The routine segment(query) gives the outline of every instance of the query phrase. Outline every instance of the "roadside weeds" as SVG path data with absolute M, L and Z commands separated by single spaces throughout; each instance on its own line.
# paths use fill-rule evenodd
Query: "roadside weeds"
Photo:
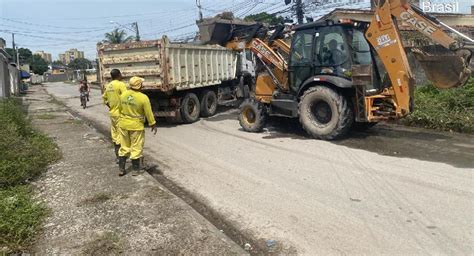
M 32 128 L 31 124 L 25 113 L 24 107 L 19 99 L 8 99 L 0 102 L 0 153 L 2 157 L 0 161 L 0 254 L 5 253 L 19 252 L 27 249 L 40 227 L 42 222 L 48 211 L 44 204 L 33 198 L 33 190 L 30 183 L 46 170 L 47 166 L 61 158 L 61 154 L 57 147 L 50 138 Z

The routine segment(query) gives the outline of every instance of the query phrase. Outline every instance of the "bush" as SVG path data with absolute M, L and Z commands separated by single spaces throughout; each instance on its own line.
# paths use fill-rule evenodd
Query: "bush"
M 473 77 L 464 87 L 451 89 L 437 89 L 431 84 L 423 87 L 417 88 L 415 92 L 415 111 L 403 121 L 405 124 L 440 130 L 461 132 L 468 133 L 474 133 L 474 78 Z
M 59 159 L 61 155 L 53 141 L 44 135 L 37 132 L 33 129 L 24 111 L 20 102 L 16 100 L 9 99 L 0 102 L 0 254 L 8 252 L 14 252 L 24 250 L 26 245 L 31 241 L 45 214 L 45 209 L 41 204 L 35 203 L 31 196 L 32 192 L 29 186 L 25 185 L 32 179 L 38 176 L 50 164 Z
M 10 251 L 18 251 L 25 250 L 24 245 L 29 244 L 40 224 L 42 219 L 46 213 L 46 208 L 42 205 L 38 203 L 35 203 L 31 197 L 31 192 L 29 186 L 17 186 L 5 189 L 0 189 L 0 255 L 2 254 L 1 250 L 2 247 L 6 247 Z
M 58 149 L 51 140 L 45 136 L 33 130 L 26 116 L 18 102 L 13 100 L 6 100 L 0 103 L 0 187 L 12 186 L 25 183 L 40 174 L 51 163 L 59 159 L 60 155 Z

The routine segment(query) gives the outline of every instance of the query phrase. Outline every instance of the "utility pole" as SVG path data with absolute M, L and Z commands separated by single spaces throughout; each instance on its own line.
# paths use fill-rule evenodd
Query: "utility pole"
M 303 5 L 302 0 L 296 0 L 296 12 L 298 23 L 299 24 L 303 24 L 304 22 L 304 16 Z
M 16 50 L 15 39 L 15 35 L 16 34 L 12 33 L 12 47 L 14 54 L 14 56 L 12 56 L 15 63 L 17 62 L 17 55 Z
M 295 4 L 296 14 L 298 22 L 298 24 L 303 24 L 304 22 L 304 17 L 303 4 L 302 0 L 294 0 Z M 288 5 L 292 3 L 292 0 L 285 0 L 285 4 Z
M 18 47 L 16 47 L 16 58 L 17 68 L 20 69 L 20 59 L 19 54 Z
M 202 9 L 201 0 L 196 0 L 196 4 L 199 10 L 199 21 L 202 21 L 203 20 L 203 16 Z
M 139 31 L 138 24 L 137 22 L 134 22 L 135 29 L 136 35 L 136 41 L 140 41 L 140 35 Z

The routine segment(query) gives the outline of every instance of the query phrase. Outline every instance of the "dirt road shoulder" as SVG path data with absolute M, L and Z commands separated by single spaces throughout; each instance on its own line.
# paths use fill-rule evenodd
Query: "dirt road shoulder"
M 137 177 L 127 176 L 119 177 L 113 154 L 113 149 L 108 141 L 99 133 L 68 113 L 66 108 L 50 97 L 42 87 L 33 87 L 33 92 L 25 97 L 25 101 L 28 105 L 28 111 L 33 120 L 35 126 L 46 134 L 54 138 L 63 153 L 63 160 L 49 168 L 47 173 L 34 184 L 38 192 L 38 196 L 52 210 L 44 225 L 43 230 L 32 252 L 39 254 L 91 254 L 98 255 L 124 253 L 129 254 L 163 254 L 167 255 L 182 254 L 245 254 L 243 250 L 213 226 L 184 202 L 168 191 L 147 173 Z

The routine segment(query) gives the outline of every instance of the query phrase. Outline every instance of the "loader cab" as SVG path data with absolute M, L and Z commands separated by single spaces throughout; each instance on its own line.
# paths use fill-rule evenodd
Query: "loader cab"
M 290 90 L 292 94 L 298 94 L 301 88 L 308 79 L 315 78 L 319 76 L 333 78 L 336 80 L 350 85 L 352 73 L 351 72 L 353 64 L 364 65 L 370 65 L 372 62 L 372 55 L 370 46 L 364 35 L 364 26 L 352 23 L 337 24 L 331 21 L 304 24 L 295 28 L 295 32 L 293 36 L 289 66 L 289 79 Z

